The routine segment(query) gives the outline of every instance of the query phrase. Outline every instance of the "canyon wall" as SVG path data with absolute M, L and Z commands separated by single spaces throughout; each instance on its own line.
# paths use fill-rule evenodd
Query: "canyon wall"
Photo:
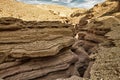
M 120 64 L 119 66 L 120 59 L 120 34 L 119 36 L 120 30 L 120 0 L 108 0 L 103 3 L 98 4 L 89 10 L 81 9 L 74 9 L 56 6 L 58 7 L 52 6 L 50 7 L 45 4 L 43 10 L 40 5 L 31 5 L 18 2 L 11 0 L 1 0 L 0 7 L 0 79 L 7 80 L 120 80 Z M 67 11 L 64 13 L 61 8 L 65 9 Z M 51 9 L 55 8 L 55 10 Z

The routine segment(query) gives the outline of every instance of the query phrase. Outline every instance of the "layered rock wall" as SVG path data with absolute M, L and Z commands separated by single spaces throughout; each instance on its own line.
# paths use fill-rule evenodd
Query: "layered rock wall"
M 120 61 L 119 58 L 120 58 L 119 49 L 119 39 L 120 19 L 120 1 L 118 0 L 114 0 L 112 1 L 107 1 L 103 3 L 97 5 L 91 9 L 90 10 L 91 12 L 85 16 L 83 16 L 80 20 L 78 25 L 76 25 L 75 30 L 76 35 L 75 38 L 79 40 L 77 44 L 76 42 L 77 46 L 78 44 L 77 49 L 82 47 L 80 46 L 83 46 L 84 49 L 87 49 L 88 53 L 89 53 L 91 58 L 96 61 L 93 62 L 95 63 L 88 65 L 92 68 L 87 67 L 89 68 L 86 71 L 88 70 L 90 76 L 90 80 L 119 80 L 120 78 L 120 73 L 119 68 L 120 66 L 118 62 Z M 89 45 L 89 47 L 88 46 L 86 47 L 85 45 Z M 85 76 L 83 77 L 86 77 L 85 73 L 84 74 Z M 88 43 L 89 41 L 89 44 Z M 92 67 L 91 65 L 92 64 Z
M 17 80 L 22 79 L 20 80 L 37 79 L 42 79 L 42 78 L 39 77 L 52 75 L 55 73 L 53 72 L 57 72 L 56 75 L 62 72 L 61 71 L 61 70 L 68 71 L 72 67 L 71 65 L 77 61 L 77 55 L 74 54 L 69 48 L 74 42 L 72 31 L 71 26 L 72 28 L 72 25 L 66 24 L 59 21 L 42 21 L 38 22 L 34 21 L 24 21 L 20 19 L 9 17 L 5 17 L 0 19 L 0 63 L 0 77 L 6 80 Z M 67 73 L 60 77 L 66 77 L 71 75 L 73 74 L 68 73 L 67 75 Z M 56 78 L 54 79 L 58 78 L 56 76 L 52 79 Z M 47 80 L 50 78 L 48 76 Z M 43 80 L 45 80 L 44 77 L 43 77 Z
M 119 32 L 120 26 L 120 1 L 118 0 L 106 1 L 103 3 L 96 5 L 91 9 L 87 11 L 80 13 L 79 11 L 72 14 L 71 13 L 71 17 L 61 17 L 57 14 L 53 14 L 49 9 L 44 10 L 39 8 L 41 6 L 32 6 L 16 2 L 14 0 L 10 0 L 10 4 L 2 5 L 9 2 L 5 0 L 0 5 L 1 6 L 0 11 L 2 17 L 0 19 L 0 78 L 6 80 L 63 80 L 71 80 L 75 79 L 82 80 L 88 80 L 85 78 L 89 78 L 91 80 L 119 80 L 120 78 L 119 64 L 120 54 L 119 56 L 120 38 Z M 27 16 L 25 16 L 26 12 L 32 12 L 26 8 L 21 10 L 20 5 L 23 9 L 23 5 L 30 8 L 33 12 L 38 10 L 38 14 L 31 13 Z M 14 15 L 12 15 L 16 12 L 12 10 L 19 12 L 23 11 L 22 16 Z M 3 9 L 11 5 L 13 5 L 12 7 L 9 7 L 9 10 Z M 14 2 L 17 6 L 14 9 Z M 5 14 L 9 12 L 12 14 Z M 42 15 L 39 13 L 46 13 Z M 74 20 L 77 19 L 78 23 Z M 79 77 L 84 77 L 84 79 Z M 34 15 L 31 17 L 29 16 Z M 24 11 L 25 10 L 25 14 Z

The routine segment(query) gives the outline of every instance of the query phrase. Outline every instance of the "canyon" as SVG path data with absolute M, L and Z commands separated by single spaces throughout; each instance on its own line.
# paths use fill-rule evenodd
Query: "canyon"
M 32 5 L 19 2 L 12 0 L 1 0 L 0 7 L 0 79 L 3 80 L 119 80 L 120 78 L 120 34 L 120 0 L 106 0 L 104 3 L 96 4 L 93 8 L 89 9 L 71 8 L 55 5 Z

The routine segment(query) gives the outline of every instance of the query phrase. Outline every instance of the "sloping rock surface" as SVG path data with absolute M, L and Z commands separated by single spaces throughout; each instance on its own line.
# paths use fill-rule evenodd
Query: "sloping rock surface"
M 55 79 L 60 77 L 64 77 L 64 78 L 74 75 L 70 73 L 71 70 L 76 71 L 74 65 L 78 59 L 77 55 L 72 52 L 69 47 L 74 43 L 73 35 L 72 30 L 72 25 L 66 24 L 59 21 L 38 21 L 40 22 L 32 21 L 24 21 L 20 19 L 9 17 L 2 17 L 4 18 L 0 18 L 0 63 L 0 78 L 7 80 L 21 80 L 38 79 L 42 80 Z M 63 75 L 59 76 L 60 73 L 63 73 Z M 56 76 L 53 76 L 54 74 L 56 73 Z M 52 76 L 51 79 L 49 76 Z
M 61 21 L 62 19 L 57 15 L 55 15 L 48 11 L 41 8 L 36 7 L 35 5 L 25 4 L 18 2 L 15 0 L 0 0 L 1 4 L 0 2 L 0 17 L 13 17 L 18 18 L 29 21 L 44 21 L 42 20 L 47 21 L 49 20 L 54 21 Z M 50 15 L 52 16 L 49 16 Z
M 96 60 L 92 68 L 91 75 L 92 73 L 91 78 L 93 79 L 97 79 L 112 80 L 119 80 L 120 78 L 120 64 L 119 66 L 120 58 L 120 47 L 119 42 L 120 42 L 119 38 L 120 40 L 120 34 L 119 36 L 120 30 L 119 32 L 120 26 L 120 21 L 119 17 L 112 16 L 112 17 L 110 16 L 106 19 L 100 21 L 104 21 L 102 22 L 107 23 L 109 24 L 105 26 L 108 27 L 112 28 L 110 29 L 112 30 L 105 35 L 107 38 L 108 39 L 113 41 L 111 42 L 115 45 L 113 45 L 107 42 L 105 42 L 99 45 L 99 49 L 97 54 L 96 52 L 96 57 L 95 55 Z M 109 21 L 107 20 L 112 21 L 111 23 L 106 21 Z M 117 14 L 116 16 L 118 16 Z M 112 26 L 109 26 L 110 25 Z
M 69 28 L 72 26 L 64 24 L 56 21 L 57 22 L 51 22 L 51 26 L 50 23 L 50 22 L 31 22 L 25 22 L 21 20 L 13 18 L 1 18 L 0 23 L 0 31 L 1 29 L 0 36 L 0 52 L 7 55 L 17 58 L 26 57 L 38 57 L 49 56 L 57 54 L 59 51 L 65 47 L 68 47 L 74 43 L 74 39 L 72 37 L 72 30 Z
M 119 80 L 120 78 L 120 73 L 119 69 L 120 65 L 119 66 L 120 58 L 120 53 L 119 55 L 120 49 L 120 44 L 119 46 L 120 40 L 120 34 L 119 36 L 120 30 L 119 32 L 120 26 L 120 1 L 118 0 L 107 0 L 106 2 L 99 4 L 95 5 L 93 8 L 88 11 L 88 14 L 83 14 L 86 16 L 82 16 L 80 20 L 78 25 L 75 26 L 75 32 L 76 36 L 74 37 L 78 40 L 77 41 L 73 46 L 73 51 L 78 52 L 79 49 L 80 47 L 80 51 L 79 52 L 86 53 L 86 52 L 89 53 L 91 59 L 93 59 L 93 62 L 90 62 L 88 67 L 86 71 L 85 72 L 83 77 L 91 78 L 89 79 L 92 80 Z M 82 46 L 82 50 L 81 48 Z M 91 67 L 93 68 L 90 68 Z
M 63 51 L 59 53 L 60 54 L 52 57 L 40 58 L 32 59 L 18 60 L 20 61 L 7 62 L 0 65 L 0 77 L 5 79 L 6 80 L 18 80 L 18 79 L 22 80 L 26 80 L 39 78 L 48 74 L 52 72 L 58 72 L 62 70 L 67 70 L 70 66 L 73 63 L 77 61 L 77 56 L 69 50 L 68 52 L 68 50 L 66 51 L 63 52 Z M 10 63 L 11 65 L 11 66 L 9 65 Z M 70 73 L 69 74 L 70 76 Z

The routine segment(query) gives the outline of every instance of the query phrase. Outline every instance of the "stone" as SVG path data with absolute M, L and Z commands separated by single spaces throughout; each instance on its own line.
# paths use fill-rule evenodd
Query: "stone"
M 18 58 L 25 57 L 37 57 L 50 56 L 55 55 L 62 49 L 70 46 L 74 43 L 74 39 L 72 37 L 72 31 L 70 27 L 73 27 L 68 24 L 63 23 L 59 21 L 49 21 L 51 22 L 45 21 L 38 22 L 32 21 L 23 21 L 19 19 L 9 17 L 7 18 L 1 18 L 0 21 L 0 31 L 1 29 L 0 36 L 0 52 L 3 54 L 8 55 L 12 57 Z
M 73 77 L 62 79 L 55 79 L 58 80 L 84 80 L 84 79 L 77 76 L 71 76 Z
M 59 77 L 64 77 L 66 78 L 72 75 L 71 73 L 76 71 L 73 65 L 74 64 L 78 61 L 78 59 L 77 55 L 72 52 L 69 48 L 74 44 L 74 41 L 72 29 L 72 25 L 64 23 L 63 23 L 60 21 L 23 21 L 23 20 L 11 17 L 2 17 L 4 18 L 0 18 L 0 64 L 0 78 L 2 78 L 6 80 L 15 80 L 20 79 L 24 80 L 33 79 L 38 79 L 42 80 L 49 79 L 56 79 Z M 55 74 L 56 71 L 56 76 L 52 76 Z M 60 75 L 60 73 L 63 73 L 63 75 Z M 7 70 L 7 74 L 6 72 Z
M 110 15 L 111 14 L 119 11 L 119 5 L 120 7 L 119 3 L 120 5 L 119 1 L 108 1 L 104 2 L 100 4 L 95 5 L 92 9 L 89 10 L 90 14 L 93 14 L 95 16 L 93 17 L 98 17 L 106 15 Z M 100 12 L 102 13 L 99 13 Z
M 76 41 L 72 46 L 72 49 L 76 49 L 80 47 L 84 47 L 82 48 L 86 51 L 88 51 L 94 47 L 98 45 L 97 44 L 89 41 L 81 40 Z
M 90 78 L 91 75 L 90 74 L 91 69 L 94 63 L 94 61 L 90 61 L 92 62 L 89 62 L 89 64 L 85 72 L 84 73 L 83 77 L 86 78 Z
M 118 12 L 119 13 L 114 13 L 113 16 L 114 16 L 120 20 L 120 13 Z
M 98 43 L 103 42 L 105 38 L 103 36 L 99 36 L 94 34 L 84 32 L 80 32 L 76 34 L 78 40 L 83 40 L 92 41 L 90 42 Z
M 87 10 L 86 9 L 78 8 L 80 9 L 76 8 L 73 8 L 74 12 L 72 13 L 71 13 L 70 17 L 74 18 L 72 17 L 78 17 L 85 13 Z
M 43 7 L 38 5 L 30 5 L 17 2 L 14 0 L 5 0 L 0 2 L 0 78 L 6 80 L 20 80 L 18 79 L 27 80 L 75 80 L 87 80 L 86 78 L 90 78 L 89 80 L 98 80 L 96 79 L 103 80 L 119 80 L 120 64 L 119 66 L 120 58 L 119 52 L 120 44 L 119 36 L 120 30 L 119 32 L 120 24 L 120 13 L 119 15 L 120 7 L 120 1 L 116 0 L 108 0 L 102 3 L 96 5 L 92 8 L 88 10 L 83 10 L 83 12 L 78 9 L 75 10 L 68 8 L 61 7 L 57 6 L 54 11 L 55 6 L 45 5 Z M 64 12 L 63 8 L 70 11 Z
M 54 72 L 50 73 L 47 75 L 43 77 L 35 79 L 38 80 L 52 80 L 50 79 L 55 80 L 59 78 L 69 78 L 69 77 L 74 75 L 75 74 L 74 71 L 75 73 L 74 65 L 71 65 L 68 69 Z
M 53 40 L 49 41 L 39 41 L 33 42 L 29 44 L 17 45 L 16 47 L 12 48 L 10 52 L 9 51 L 10 55 L 10 56 L 18 58 L 23 57 L 38 57 L 49 56 L 56 55 L 61 49 L 65 47 L 69 47 L 70 45 L 74 43 L 74 40 L 73 40 L 69 38 L 65 37 L 66 38 L 63 38 L 59 39 L 61 38 L 51 41 Z M 61 42 L 62 40 L 62 44 Z M 56 45 L 55 43 L 56 41 Z M 40 47 L 41 46 L 43 47 Z
M 1 64 L 0 65 L 0 77 L 4 79 L 4 78 L 8 80 L 12 80 L 21 79 L 25 80 L 28 79 L 32 79 L 36 78 L 41 77 L 49 73 L 51 73 L 56 71 L 60 72 L 58 71 L 64 70 L 69 68 L 71 64 L 75 63 L 78 59 L 77 55 L 76 55 L 69 50 L 65 50 L 67 51 L 61 51 L 58 55 L 51 57 L 38 58 L 34 59 L 29 59 L 29 58 L 23 61 L 15 61 L 10 63 L 11 62 L 9 62 Z M 12 65 L 10 66 L 9 64 L 10 64 Z M 6 72 L 7 70 L 7 74 Z M 9 66 L 6 66 L 7 65 Z M 3 67 L 4 66 L 6 67 Z M 30 76 L 27 76 L 28 75 Z

